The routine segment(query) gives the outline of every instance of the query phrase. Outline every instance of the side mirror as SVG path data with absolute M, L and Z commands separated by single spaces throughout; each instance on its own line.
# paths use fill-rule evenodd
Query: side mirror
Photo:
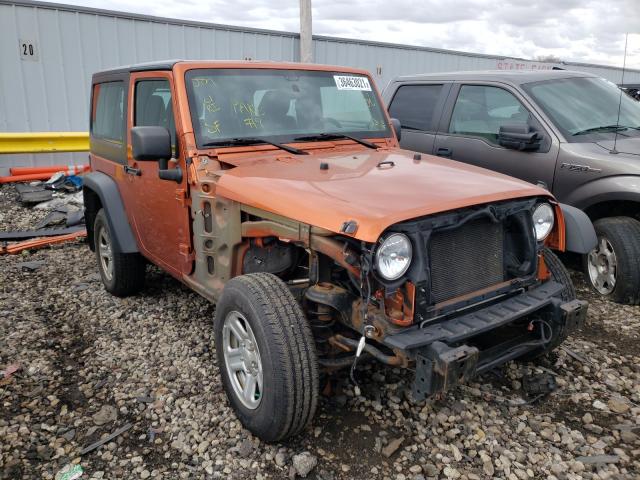
M 498 144 L 506 148 L 522 151 L 534 151 L 540 148 L 542 141 L 541 135 L 529 125 L 519 123 L 500 126 L 498 134 Z
M 391 124 L 395 132 L 396 136 L 399 142 L 401 139 L 401 124 L 399 120 L 395 118 L 391 118 Z
M 133 158 L 139 161 L 157 161 L 159 165 L 158 175 L 160 179 L 174 181 L 178 183 L 182 183 L 182 170 L 178 167 L 172 169 L 168 169 L 168 162 L 172 157 L 171 138 L 168 128 L 157 126 L 138 126 L 131 129 L 132 150 Z

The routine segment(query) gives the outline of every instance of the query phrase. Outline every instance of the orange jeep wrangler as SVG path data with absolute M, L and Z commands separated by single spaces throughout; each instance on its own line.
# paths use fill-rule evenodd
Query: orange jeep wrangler
M 217 305 L 213 326 L 218 365 L 229 401 L 244 426 L 264 440 L 275 441 L 296 434 L 309 425 L 317 406 L 320 374 L 351 366 L 352 379 L 358 358 L 415 369 L 414 398 L 423 399 L 515 358 L 531 358 L 557 347 L 586 316 L 587 303 L 577 300 L 569 275 L 550 248 L 590 251 L 593 230 L 582 212 L 558 204 L 547 190 L 500 174 L 447 159 L 405 151 L 398 147 L 399 125 L 389 117 L 373 82 L 366 71 L 331 66 L 257 62 L 172 61 L 113 69 L 93 75 L 90 119 L 91 173 L 85 176 L 84 193 L 89 242 L 106 289 L 117 297 L 136 293 L 143 287 L 148 260 Z M 571 218 L 572 229 L 566 231 L 564 218 Z

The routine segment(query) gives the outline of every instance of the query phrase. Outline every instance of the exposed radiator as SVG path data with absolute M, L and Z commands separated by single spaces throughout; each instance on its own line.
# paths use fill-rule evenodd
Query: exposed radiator
M 495 223 L 486 218 L 467 222 L 460 227 L 440 232 L 434 232 L 431 238 L 429 255 L 431 268 L 432 293 L 434 300 L 438 303 L 503 282 L 505 278 L 503 254 L 504 246 L 504 231 L 502 223 Z

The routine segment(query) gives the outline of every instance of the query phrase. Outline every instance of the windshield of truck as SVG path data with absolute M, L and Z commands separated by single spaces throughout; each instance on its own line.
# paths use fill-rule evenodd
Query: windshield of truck
M 377 96 L 367 76 L 347 73 L 318 71 L 263 69 L 197 69 L 186 72 L 186 82 L 193 125 L 197 143 L 199 148 L 248 139 L 262 139 L 282 143 L 292 142 L 300 138 L 323 134 L 347 135 L 361 139 L 390 136 L 390 131 Z
M 550 80 L 525 84 L 523 87 L 567 138 L 571 142 L 581 142 L 609 138 L 616 132 L 623 135 L 638 136 L 640 125 L 640 103 L 624 93 L 613 83 L 601 78 L 585 77 L 577 77 Z M 618 120 L 618 108 L 620 107 L 620 115 Z

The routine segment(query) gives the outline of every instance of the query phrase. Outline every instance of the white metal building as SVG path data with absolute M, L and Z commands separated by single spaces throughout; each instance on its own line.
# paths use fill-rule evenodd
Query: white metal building
M 91 73 L 120 65 L 173 58 L 194 59 L 240 59 L 294 61 L 299 60 L 299 37 L 298 33 L 282 32 L 172 19 L 33 1 L 0 1 L 0 132 L 83 131 L 88 130 L 88 108 Z M 544 64 L 528 60 L 403 45 L 318 36 L 313 36 L 314 60 L 318 63 L 334 64 L 367 69 L 372 73 L 381 90 L 395 75 L 463 70 L 550 68 L 554 66 L 591 72 L 617 83 L 622 83 L 622 70 L 618 68 L 576 63 Z M 68 154 L 36 155 L 7 155 L 0 157 L 0 175 L 7 174 L 8 166 L 62 163 L 86 163 L 86 154 Z M 626 70 L 624 83 L 640 83 L 640 70 Z

